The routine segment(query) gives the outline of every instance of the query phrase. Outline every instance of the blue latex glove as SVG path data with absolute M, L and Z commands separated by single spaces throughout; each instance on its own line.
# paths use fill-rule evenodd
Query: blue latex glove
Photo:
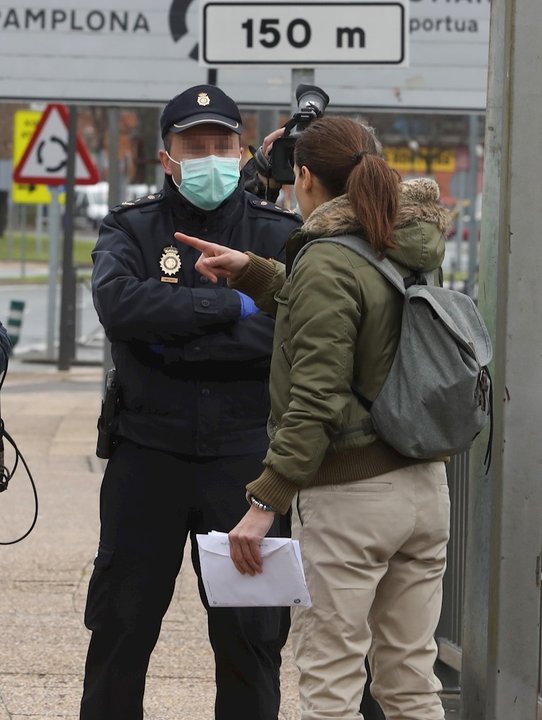
M 239 291 L 233 290 L 238 293 L 241 303 L 240 319 L 244 319 L 260 311 L 259 309 L 252 299 L 247 295 Z

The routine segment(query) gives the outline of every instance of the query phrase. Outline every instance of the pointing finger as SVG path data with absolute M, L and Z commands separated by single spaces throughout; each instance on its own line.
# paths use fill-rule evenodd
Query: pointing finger
M 196 237 L 185 234 L 181 232 L 175 232 L 174 236 L 178 241 L 195 248 L 196 249 L 203 253 L 211 253 L 213 249 L 213 244 Z

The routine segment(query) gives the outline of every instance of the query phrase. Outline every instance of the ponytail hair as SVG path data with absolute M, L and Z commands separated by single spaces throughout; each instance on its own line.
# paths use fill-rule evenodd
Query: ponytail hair
M 385 255 L 387 249 L 394 247 L 393 230 L 395 224 L 399 201 L 399 176 L 380 155 L 381 146 L 370 127 L 350 118 L 326 116 L 312 122 L 297 139 L 294 150 L 294 162 L 300 169 L 304 164 L 318 179 L 326 191 L 334 197 L 346 194 L 364 235 L 378 255 Z

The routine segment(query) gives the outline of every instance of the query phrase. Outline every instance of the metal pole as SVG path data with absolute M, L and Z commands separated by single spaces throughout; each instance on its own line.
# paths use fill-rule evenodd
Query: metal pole
M 542 338 L 537 329 L 542 311 L 539 269 L 542 265 L 542 245 L 539 241 L 539 159 L 542 152 L 542 57 L 538 52 L 542 19 L 542 4 L 526 0 L 493 0 L 491 6 L 488 101 L 485 142 L 484 205 L 480 254 L 480 306 L 494 337 L 494 418 L 492 467 L 487 478 L 481 471 L 481 443 L 477 444 L 470 481 L 469 534 L 462 677 L 461 720 L 535 720 L 539 712 L 541 573 L 542 525 L 540 521 L 542 448 L 537 435 L 540 413 L 539 387 L 542 383 Z
M 75 357 L 75 334 L 76 287 L 75 270 L 73 264 L 73 222 L 75 199 L 75 175 L 77 120 L 77 107 L 72 105 L 69 107 L 68 130 L 68 144 L 66 174 L 66 201 L 64 219 L 64 232 L 60 319 L 60 338 L 58 370 L 69 370 Z
M 503 21 L 502 46 L 498 55 L 489 60 L 504 66 L 501 136 L 496 139 L 501 149 L 501 202 L 498 214 L 498 263 L 496 303 L 496 360 L 495 387 L 498 404 L 495 427 L 496 445 L 493 492 L 490 570 L 488 660 L 488 716 L 497 720 L 530 720 L 536 718 L 539 690 L 542 526 L 540 519 L 542 496 L 540 469 L 542 465 L 542 447 L 526 429 L 537 427 L 540 415 L 539 395 L 532 390 L 542 385 L 542 337 L 537 330 L 542 312 L 542 293 L 539 283 L 539 270 L 542 265 L 542 246 L 538 238 L 540 213 L 539 160 L 542 150 L 542 57 L 539 52 L 542 4 L 526 0 L 497 0 L 495 10 Z
M 298 111 L 298 104 L 295 95 L 296 89 L 299 84 L 314 84 L 315 74 L 314 69 L 310 68 L 293 68 L 291 78 L 292 85 L 291 88 L 291 110 L 292 114 Z
M 11 261 L 13 256 L 14 234 L 14 230 L 16 223 L 17 208 L 16 204 L 12 200 L 10 193 L 8 200 L 8 213 L 7 236 L 7 247 L 6 260 Z
M 21 224 L 20 249 L 21 271 L 21 278 L 25 278 L 26 274 L 26 252 L 27 230 L 27 205 L 23 204 L 21 208 Z
M 108 110 L 109 138 L 108 153 L 108 165 L 109 195 L 108 202 L 110 207 L 112 207 L 120 202 L 120 172 L 118 160 L 119 137 L 118 122 L 119 109 L 111 106 Z M 106 336 L 104 342 L 103 364 L 104 378 L 108 370 L 113 367 L 113 362 L 111 354 L 111 345 Z
M 118 126 L 119 108 L 113 107 L 108 109 L 109 127 L 108 164 L 109 192 L 108 202 L 110 207 L 112 207 L 120 202 L 120 171 L 118 159 L 119 139 L 119 130 Z
M 465 172 L 461 171 L 459 175 L 459 192 L 458 194 L 460 199 L 459 206 L 459 212 L 456 227 L 456 245 L 455 272 L 459 274 L 462 269 L 462 263 L 463 239 L 465 223 L 464 224 L 465 205 L 464 203 L 466 191 L 465 192 L 466 178 Z
M 469 117 L 469 143 L 468 150 L 469 156 L 467 178 L 467 196 L 469 203 L 468 242 L 469 246 L 468 265 L 468 276 L 466 286 L 466 291 L 471 297 L 475 297 L 476 287 L 476 279 L 478 267 L 478 223 L 476 217 L 476 205 L 478 181 L 478 158 L 477 154 L 478 136 L 478 116 L 471 114 Z
M 278 109 L 274 108 L 272 109 L 263 109 L 258 111 L 258 137 L 261 142 L 266 136 L 279 127 L 279 113 Z
M 162 166 L 160 162 L 155 163 L 155 186 L 159 191 L 164 181 L 164 174 Z M 158 150 L 163 147 L 163 142 L 159 126 L 159 122 L 157 122 L 156 145 L 156 153 L 155 157 L 158 158 Z M 159 112 L 157 117 L 159 118 Z
M 35 247 L 35 251 L 37 258 L 41 258 L 42 250 L 42 244 L 43 222 L 44 214 L 43 209 L 44 207 L 41 203 L 36 206 L 36 228 Z
M 59 199 L 60 189 L 54 185 L 49 188 L 51 196 L 51 202 L 49 208 L 49 272 L 48 295 L 47 330 L 47 358 L 51 360 L 55 357 L 56 304 L 59 257 L 60 227 L 60 222 L 61 216 Z

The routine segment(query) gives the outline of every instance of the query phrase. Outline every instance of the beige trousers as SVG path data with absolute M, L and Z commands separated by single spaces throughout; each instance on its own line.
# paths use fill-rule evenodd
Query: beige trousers
M 436 654 L 434 635 L 441 610 L 442 580 L 446 563 L 446 547 L 449 535 L 449 497 L 444 462 L 434 462 L 415 465 L 366 480 L 340 485 L 309 488 L 300 492 L 294 505 L 293 534 L 300 542 L 306 577 L 313 604 L 311 608 L 294 608 L 292 615 L 292 640 L 296 662 L 300 671 L 301 720 L 360 720 L 359 708 L 365 680 L 364 660 L 368 652 L 373 676 L 372 693 L 381 705 L 387 720 L 443 720 L 444 713 L 439 696 L 441 686 L 433 671 Z

